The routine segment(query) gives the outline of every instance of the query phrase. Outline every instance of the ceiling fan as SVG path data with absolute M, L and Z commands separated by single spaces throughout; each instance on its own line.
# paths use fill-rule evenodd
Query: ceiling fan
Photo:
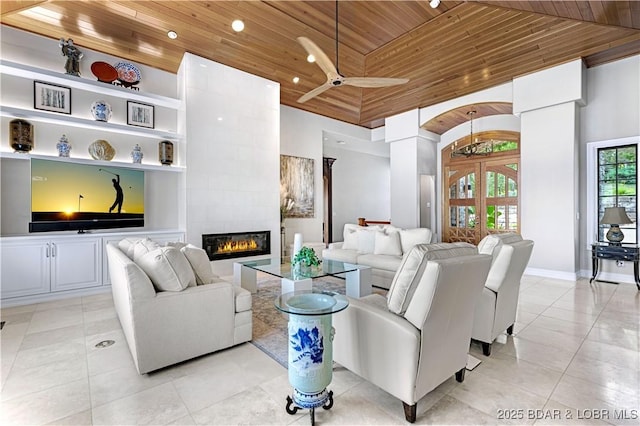
M 385 87 L 407 83 L 410 79 L 404 78 L 362 77 L 345 77 L 339 72 L 338 63 L 338 1 L 336 0 L 336 23 L 335 27 L 336 35 L 336 57 L 335 66 L 329 58 L 316 44 L 306 37 L 298 37 L 297 40 L 302 45 L 309 55 L 313 55 L 315 61 L 327 76 L 327 81 L 322 85 L 314 89 L 300 97 L 296 102 L 303 103 L 317 96 L 330 88 L 345 85 L 367 88 Z

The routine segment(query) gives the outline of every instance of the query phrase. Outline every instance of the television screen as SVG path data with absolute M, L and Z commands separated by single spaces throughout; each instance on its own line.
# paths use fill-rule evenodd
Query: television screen
M 31 159 L 31 221 L 29 225 L 29 232 L 79 230 L 117 228 L 144 226 L 144 171 L 124 168 L 73 163 L 63 161 Z

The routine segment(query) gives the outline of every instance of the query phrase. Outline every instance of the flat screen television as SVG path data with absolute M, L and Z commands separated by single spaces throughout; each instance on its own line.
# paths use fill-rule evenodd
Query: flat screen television
M 136 227 L 144 227 L 144 171 L 127 168 L 74 163 L 63 161 L 35 159 L 31 160 L 31 219 L 28 232 L 66 231 L 75 229 L 81 233 L 85 230 Z

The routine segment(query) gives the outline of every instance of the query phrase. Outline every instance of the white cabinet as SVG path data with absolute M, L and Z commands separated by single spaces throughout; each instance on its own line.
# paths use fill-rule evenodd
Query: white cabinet
M 51 291 L 59 291 L 98 286 L 102 284 L 101 273 L 101 260 L 102 246 L 100 238 L 83 239 L 79 240 L 53 240 L 50 244 L 51 278 Z
M 100 238 L 76 240 L 58 239 L 26 239 L 22 241 L 3 241 L 1 250 L 2 282 L 1 294 L 2 299 L 96 286 L 101 285 L 102 281 L 100 275 L 101 255 L 102 247 Z
M 3 243 L 0 247 L 0 255 L 1 279 L 0 284 L 2 299 L 14 297 L 40 294 L 50 292 L 50 246 L 47 240 L 28 239 L 28 240 Z

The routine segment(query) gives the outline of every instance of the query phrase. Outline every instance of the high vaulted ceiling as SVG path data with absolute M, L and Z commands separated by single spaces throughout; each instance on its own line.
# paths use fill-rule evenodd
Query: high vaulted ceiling
M 303 35 L 314 41 L 335 62 L 335 1 L 79 1 L 53 0 L 1 1 L 1 23 L 57 39 L 72 37 L 76 45 L 107 53 L 136 63 L 148 65 L 175 73 L 185 51 L 280 83 L 282 104 L 371 128 L 384 125 L 384 117 L 441 102 L 510 81 L 515 77 L 581 57 L 591 66 L 640 53 L 640 1 L 444 1 L 434 10 L 427 1 L 339 1 L 339 71 L 346 76 L 404 77 L 411 79 L 407 84 L 385 88 L 367 89 L 345 86 L 331 89 L 304 104 L 296 103 L 300 96 L 325 82 L 326 77 L 317 65 L 306 61 L 306 53 L 296 38 Z M 245 24 L 244 32 L 236 33 L 230 28 L 233 19 L 242 19 Z M 168 30 L 177 31 L 178 39 L 170 40 L 166 34 Z M 294 76 L 301 78 L 298 84 L 291 82 Z

